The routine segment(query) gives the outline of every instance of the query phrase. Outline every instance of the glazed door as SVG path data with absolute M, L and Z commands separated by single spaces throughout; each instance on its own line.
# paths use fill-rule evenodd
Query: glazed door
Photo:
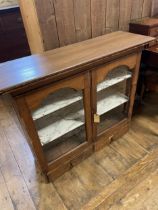
M 129 118 L 129 108 L 131 104 L 131 100 L 132 80 L 134 77 L 137 55 L 131 55 L 131 56 L 118 60 L 106 65 L 96 69 L 93 73 L 92 78 L 92 83 L 93 89 L 92 87 L 93 107 L 93 112 L 94 124 L 93 122 L 94 137 L 95 139 L 103 134 L 108 130 L 120 122 L 124 120 Z
M 47 87 L 37 90 L 31 94 L 25 96 L 25 100 L 27 105 L 30 116 L 30 123 L 32 119 L 32 128 L 28 124 L 28 129 L 31 129 L 34 134 L 32 140 L 33 144 L 36 149 L 38 157 L 42 155 L 47 164 L 59 159 L 67 154 L 71 157 L 71 152 L 73 156 L 76 151 L 83 150 L 90 143 L 91 139 L 91 131 L 92 130 L 88 129 L 91 125 L 90 97 L 90 86 L 89 75 L 88 73 L 73 78 L 61 81 L 59 83 L 53 84 Z M 39 153 L 37 150 L 37 145 L 40 151 Z M 25 124 L 29 122 L 25 122 Z

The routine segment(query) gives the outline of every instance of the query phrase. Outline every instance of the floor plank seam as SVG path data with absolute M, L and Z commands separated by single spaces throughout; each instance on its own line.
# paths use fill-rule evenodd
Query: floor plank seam
M 9 191 L 8 187 L 6 183 L 6 180 L 4 176 L 2 170 L 1 172 L 1 168 L 0 167 L 1 174 L 3 178 L 5 185 L 6 188 L 10 199 L 12 203 L 14 210 L 16 210 L 16 206 L 15 203 L 12 198 Z
M 27 183 L 26 179 L 20 166 L 17 159 L 16 158 L 16 157 L 13 150 L 12 149 L 12 148 L 9 141 L 8 140 L 8 139 L 5 132 L 4 133 L 4 134 L 8 142 L 8 144 L 12 152 L 14 158 L 16 162 L 19 169 L 21 175 L 27 188 L 29 194 L 32 201 L 34 205 L 35 209 L 37 209 L 36 204 L 34 201 L 34 198 L 33 200 L 32 195 L 28 186 Z
M 117 152 L 121 155 L 126 159 L 125 155 L 121 153 L 121 152 L 116 150 L 114 146 L 113 148 L 112 144 L 111 146 L 115 152 Z M 138 162 L 140 160 L 138 159 L 133 160 L 135 161 L 132 160 L 131 162 L 132 166 Z M 131 166 L 130 165 L 130 167 L 131 167 Z
M 113 177 L 113 175 L 112 175 L 101 165 L 100 165 L 98 161 L 97 162 L 95 158 L 95 162 L 106 172 L 109 176 L 110 177 L 112 178 L 111 182 L 117 178 Z
M 55 189 L 57 194 L 59 198 L 63 204 L 65 208 L 64 210 L 70 210 L 66 205 L 62 197 L 59 193 L 54 183 L 53 182 L 49 183 L 51 184 L 51 188 L 55 187 L 53 188 Z
M 138 143 L 132 138 L 129 140 L 131 141 L 144 151 L 144 152 L 149 153 L 149 151 Z M 125 139 L 127 138 L 123 137 L 124 140 L 127 140 Z
M 10 146 L 10 141 L 9 143 L 8 138 L 6 134 L 6 128 L 1 124 L 1 120 L 0 122 L 0 125 L 3 129 L 3 134 L 4 134 L 9 146 L 12 153 L 13 157 L 14 158 L 19 170 L 22 177 L 27 188 L 27 190 L 34 205 L 35 209 L 37 209 L 36 206 L 36 205 L 32 197 L 32 195 L 29 189 L 24 175 L 19 164 L 17 158 L 16 160 L 16 155 L 15 155 L 11 145 Z M 21 130 L 20 132 L 19 127 L 16 128 L 19 130 L 20 134 L 21 132 Z M 12 115 L 10 112 L 10 116 L 12 119 Z M 13 124 L 14 126 L 15 121 Z M 21 135 L 23 135 L 22 133 Z
M 133 165 L 123 173 L 117 177 L 118 178 L 111 183 L 112 184 L 120 178 L 127 175 L 128 174 L 138 166 L 136 165 L 141 165 L 142 162 L 144 164 L 143 160 L 144 162 L 145 160 L 145 164 L 141 169 L 141 171 L 153 162 L 158 159 L 158 155 L 153 159 L 149 161 L 147 165 L 146 164 L 146 159 L 148 159 L 148 158 L 153 156 L 153 154 L 158 154 L 158 147 L 156 148 L 155 148 L 150 152 L 152 153 L 148 153 Z M 87 207 L 87 205 L 86 205 L 82 207 L 82 210 L 91 210 L 96 208 L 96 205 L 95 208 L 86 208 L 87 209 L 83 208 L 86 206 Z M 106 199 L 116 192 L 118 190 L 116 190 L 108 196 L 107 197 Z M 89 202 L 88 204 L 92 202 L 93 199 L 96 199 L 94 198 L 92 198 Z M 103 191 L 103 190 L 99 193 L 97 194 L 100 195 Z M 126 185 L 125 183 L 124 185 Z M 157 164 L 158 166 L 158 163 Z
M 108 199 L 108 198 L 112 197 L 116 192 L 120 190 L 121 189 L 118 189 L 115 191 L 106 198 L 107 201 Z M 136 184 L 132 186 L 132 187 L 128 192 L 128 193 L 131 192 L 134 187 L 137 186 L 137 182 Z M 145 167 L 141 169 L 141 171 L 145 168 L 150 164 L 152 163 L 150 161 L 150 163 L 144 166 Z M 110 210 L 114 203 L 108 208 L 106 208 L 106 210 Z M 131 177 L 134 179 L 137 175 L 139 173 L 136 173 L 134 177 Z M 139 184 L 143 182 L 145 180 L 140 180 Z M 121 185 L 121 187 L 126 186 L 126 182 L 125 184 Z M 118 200 L 119 203 L 122 199 L 123 198 L 119 198 L 119 202 Z M 152 174 L 147 174 L 149 175 L 145 178 L 147 178 Z M 99 204 L 100 206 L 104 201 Z M 157 165 L 158 167 L 158 162 Z M 123 194 L 122 197 L 124 196 Z

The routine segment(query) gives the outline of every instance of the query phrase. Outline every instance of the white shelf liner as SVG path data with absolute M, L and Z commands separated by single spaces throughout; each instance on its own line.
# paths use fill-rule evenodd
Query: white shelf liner
M 40 108 L 33 112 L 33 119 L 36 120 L 35 122 L 38 132 L 42 145 L 46 144 L 59 138 L 73 131 L 78 128 L 80 128 L 85 124 L 85 120 L 83 107 L 82 100 L 82 91 L 77 91 L 69 88 L 67 89 L 63 89 L 58 92 L 54 95 L 55 94 L 50 95 L 43 103 Z M 127 102 L 128 101 L 128 97 L 118 91 L 117 87 L 109 87 L 127 79 L 131 77 L 131 73 L 126 70 L 122 68 L 123 69 L 118 69 L 114 72 L 111 72 L 108 76 L 106 80 L 97 86 L 98 95 L 97 110 L 97 114 L 101 115 Z
M 52 94 L 45 100 L 44 101 L 40 107 L 32 113 L 33 119 L 34 120 L 36 120 L 47 115 L 72 104 L 82 99 L 82 97 L 81 92 L 68 88 L 69 89 L 60 89 L 62 90 L 55 92 L 57 93 Z
M 81 91 L 77 91 L 69 88 L 64 88 L 66 89 L 60 89 L 62 90 L 55 92 L 57 93 L 52 94 L 45 100 L 44 101 L 40 107 L 32 113 L 33 119 L 34 120 L 40 119 L 40 118 L 50 114 L 54 112 L 72 104 L 81 100 L 82 100 L 82 93 Z M 106 80 L 105 80 L 97 86 L 97 92 L 98 92 L 109 87 L 127 79 L 131 77 L 131 73 L 125 68 L 121 67 L 116 69 L 116 70 L 109 73 Z
M 83 109 L 78 109 L 78 107 L 82 107 L 78 104 L 72 107 L 71 106 L 65 110 L 63 109 L 59 114 L 59 111 L 53 114 L 41 119 L 36 121 L 36 125 L 38 132 L 39 137 L 41 141 L 42 145 L 46 144 L 74 130 L 75 129 L 80 127 L 85 124 L 84 113 Z
M 111 71 L 108 75 L 104 81 L 97 85 L 97 92 L 98 92 L 109 87 L 114 85 L 118 83 L 128 79 L 131 78 L 132 74 L 131 76 L 131 72 L 128 71 L 124 68 L 120 68 L 118 69 L 114 70 L 116 71 Z
M 107 91 L 101 91 L 98 95 L 97 110 L 97 114 L 100 115 L 104 114 L 113 109 L 127 102 L 128 101 L 128 97 L 121 93 L 116 91 L 117 90 L 107 90 L 109 91 L 105 90 Z

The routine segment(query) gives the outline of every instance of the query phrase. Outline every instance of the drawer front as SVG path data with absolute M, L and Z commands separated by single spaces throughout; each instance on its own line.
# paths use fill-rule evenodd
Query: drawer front
M 158 37 L 158 25 L 157 27 L 151 28 L 149 34 L 150 36 L 154 37 Z
M 110 144 L 112 142 L 116 140 L 122 136 L 126 133 L 128 132 L 129 128 L 129 121 L 126 119 L 122 121 L 116 125 L 111 129 L 107 130 L 104 134 L 100 135 L 97 140 L 94 144 L 94 147 L 95 151 L 99 151 L 101 149 L 105 146 Z

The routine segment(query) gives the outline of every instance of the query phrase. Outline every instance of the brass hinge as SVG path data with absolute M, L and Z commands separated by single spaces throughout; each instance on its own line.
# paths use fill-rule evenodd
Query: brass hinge
M 100 116 L 98 114 L 94 114 L 94 123 L 100 123 Z

